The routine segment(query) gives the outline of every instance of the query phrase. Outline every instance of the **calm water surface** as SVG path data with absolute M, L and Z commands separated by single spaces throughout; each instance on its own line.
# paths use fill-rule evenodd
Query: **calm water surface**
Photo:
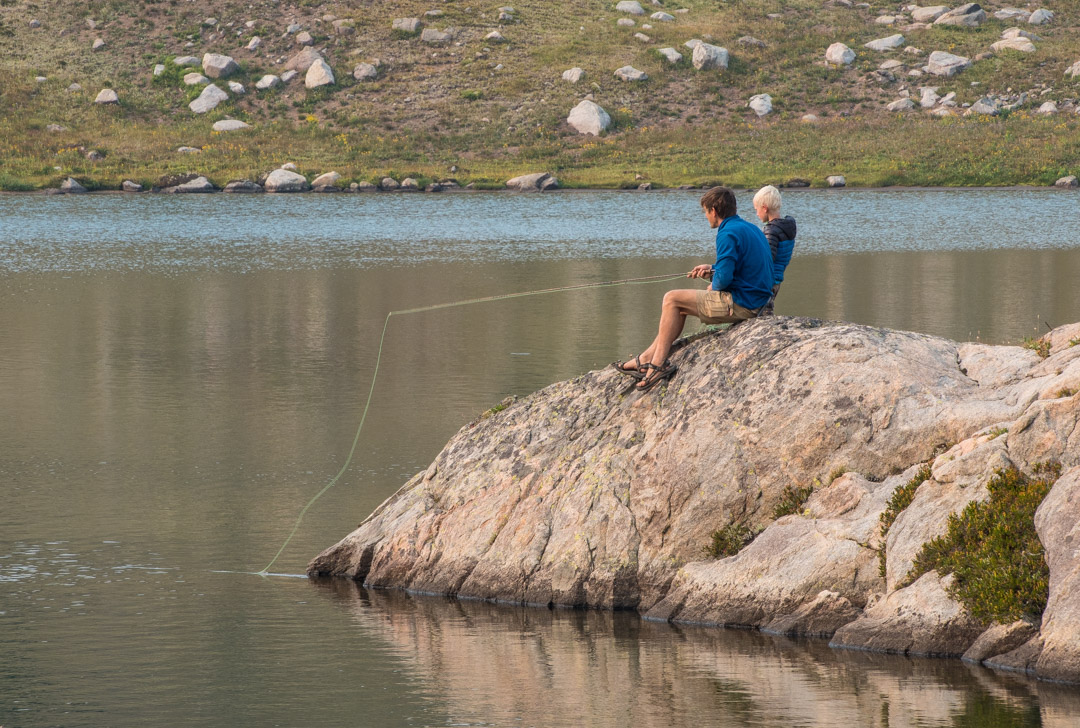
M 710 237 L 693 192 L 524 195 L 91 196 L 77 197 L 0 196 L 0 703 L 1 726 L 283 725 L 790 726 L 1074 726 L 1080 723 L 1080 691 L 942 661 L 830 651 L 824 643 L 644 623 L 629 614 L 510 608 L 361 590 L 351 583 L 298 579 L 310 557 L 342 536 L 433 457 L 456 429 L 509 394 L 524 394 L 636 352 L 651 338 L 664 284 L 587 290 L 393 318 L 371 412 L 351 468 L 312 509 L 270 578 L 252 576 L 272 559 L 305 502 L 340 468 L 356 431 L 386 311 L 491 294 L 682 271 L 709 259 Z M 819 316 L 1000 344 L 1080 319 L 1077 195 L 1048 190 L 866 191 L 785 192 L 785 210 L 800 221 L 797 253 L 777 306 L 779 313 Z

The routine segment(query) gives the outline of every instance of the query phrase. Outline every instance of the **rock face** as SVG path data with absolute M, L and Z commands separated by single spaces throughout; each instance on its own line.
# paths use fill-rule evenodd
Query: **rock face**
M 567 119 L 567 123 L 579 133 L 597 136 L 610 126 L 611 120 L 607 112 L 593 101 L 584 100 L 572 109 Z
M 549 173 L 544 172 L 519 176 L 511 179 L 506 182 L 506 188 L 524 192 L 537 192 L 558 189 L 559 185 L 558 180 Z
M 295 172 L 284 169 L 277 169 L 270 173 L 267 177 L 263 185 L 265 191 L 274 193 L 285 192 L 300 192 L 308 190 L 310 186 L 305 177 Z
M 206 86 L 200 96 L 194 100 L 189 104 L 189 108 L 196 114 L 206 113 L 214 109 L 223 101 L 228 100 L 228 95 L 214 84 Z
M 855 52 L 847 46 L 842 43 L 833 43 L 826 51 L 825 58 L 827 62 L 836 65 L 849 65 L 855 60 L 856 56 Z
M 1074 467 L 1060 477 L 1036 513 L 1035 523 L 1040 539 L 1046 550 L 1046 559 L 1050 567 L 1050 595 L 1041 628 L 1043 648 L 1035 668 L 1037 675 L 1051 679 L 1076 681 L 1080 675 L 1080 601 L 1076 597 L 1080 592 L 1080 560 L 1077 556 L 1080 545 L 1080 467 Z

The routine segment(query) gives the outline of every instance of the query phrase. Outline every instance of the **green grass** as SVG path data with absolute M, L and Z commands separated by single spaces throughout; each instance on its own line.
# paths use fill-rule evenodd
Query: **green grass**
M 1053 463 L 1035 467 L 1035 474 L 1030 477 L 1015 469 L 999 470 L 988 484 L 990 499 L 986 502 L 971 502 L 961 513 L 950 516 L 946 534 L 925 544 L 916 558 L 907 584 L 932 569 L 943 575 L 951 573 L 956 577 L 949 591 L 976 619 L 1006 623 L 1024 618 L 1037 621 L 1045 608 L 1049 590 L 1049 571 L 1033 520 L 1035 512 L 1061 473 L 1061 464 Z
M 932 471 L 929 463 L 923 465 L 909 482 L 896 488 L 880 517 L 880 530 L 881 546 L 878 553 L 880 575 L 885 578 L 887 568 L 886 551 L 886 544 L 888 532 L 897 518 L 912 502 L 919 486 L 924 482 L 932 478 Z

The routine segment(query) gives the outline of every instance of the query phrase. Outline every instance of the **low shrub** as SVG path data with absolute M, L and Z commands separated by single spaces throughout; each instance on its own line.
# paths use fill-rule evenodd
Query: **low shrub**
M 711 543 L 703 548 L 704 553 L 711 558 L 716 559 L 728 557 L 736 554 L 753 540 L 756 534 L 745 524 L 733 523 L 711 533 Z
M 910 505 L 919 486 L 924 482 L 932 477 L 930 464 L 926 462 L 909 482 L 896 488 L 892 494 L 888 503 L 880 518 L 880 525 L 881 546 L 878 553 L 879 559 L 879 570 L 882 577 L 886 576 L 886 542 L 889 529 L 899 515 Z

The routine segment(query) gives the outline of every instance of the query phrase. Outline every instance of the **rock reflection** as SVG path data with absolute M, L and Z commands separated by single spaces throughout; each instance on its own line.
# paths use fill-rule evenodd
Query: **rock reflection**
M 956 660 L 935 660 L 831 650 L 824 641 L 770 637 L 755 632 L 679 626 L 642 621 L 635 613 L 522 608 L 365 589 L 347 579 L 313 580 L 313 588 L 344 606 L 366 633 L 391 645 L 401 657 L 411 661 L 417 674 L 445 703 L 448 714 L 464 723 L 539 725 L 545 726 L 610 725 L 667 728 L 673 725 L 761 726 L 1029 726 L 1062 726 L 1077 713 L 1077 691 L 966 665 Z

